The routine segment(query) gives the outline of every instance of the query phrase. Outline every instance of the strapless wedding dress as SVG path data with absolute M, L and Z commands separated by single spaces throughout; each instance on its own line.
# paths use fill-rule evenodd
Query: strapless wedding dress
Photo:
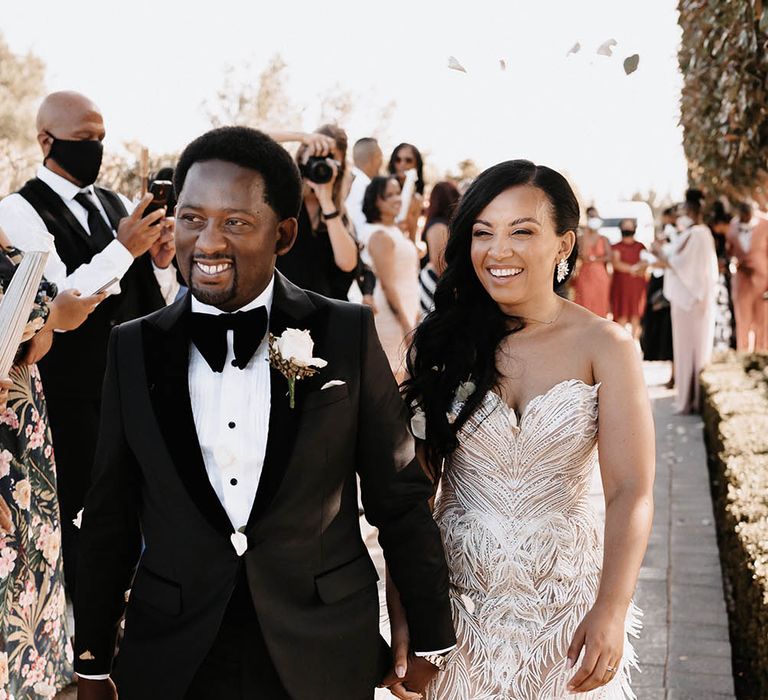
M 566 653 L 577 626 L 595 602 L 602 568 L 604 520 L 589 493 L 597 463 L 598 387 L 568 379 L 532 400 L 519 418 L 496 393 L 489 392 L 472 418 L 459 431 L 459 446 L 447 463 L 435 507 L 435 518 L 441 530 L 450 571 L 451 599 L 459 647 L 427 692 L 428 700 L 544 700 L 572 698 L 565 687 L 577 668 L 568 670 Z M 590 700 L 619 700 L 635 697 L 630 688 L 629 668 L 636 665 L 634 650 L 627 639 L 617 674 L 606 686 L 578 696 Z M 627 618 L 626 631 L 638 635 L 640 612 L 633 604 Z

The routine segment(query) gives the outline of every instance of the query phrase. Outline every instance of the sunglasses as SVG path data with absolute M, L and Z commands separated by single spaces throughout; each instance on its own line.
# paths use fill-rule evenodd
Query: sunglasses
M 395 161 L 396 162 L 411 163 L 415 163 L 416 159 L 410 156 L 403 157 L 399 156 L 396 156 Z

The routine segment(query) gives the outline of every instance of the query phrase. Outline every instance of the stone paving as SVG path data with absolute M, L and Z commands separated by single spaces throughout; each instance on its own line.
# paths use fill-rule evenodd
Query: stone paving
M 660 364 L 646 364 L 646 375 L 652 399 L 656 427 L 657 467 L 655 490 L 656 511 L 650 545 L 641 571 L 636 600 L 644 612 L 644 626 L 637 648 L 642 673 L 633 673 L 633 687 L 639 700 L 723 700 L 734 697 L 730 642 L 703 437 L 703 424 L 698 416 L 674 416 L 671 392 L 660 386 L 668 377 L 668 370 Z

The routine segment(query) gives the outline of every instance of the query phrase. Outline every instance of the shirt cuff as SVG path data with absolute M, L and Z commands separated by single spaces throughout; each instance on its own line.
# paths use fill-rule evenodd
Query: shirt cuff
M 156 266 L 153 261 L 153 269 L 156 280 L 161 293 L 167 305 L 171 304 L 175 300 L 180 288 L 180 285 L 177 278 L 177 272 L 175 267 L 172 263 L 166 268 L 163 269 Z
M 434 651 L 423 651 L 425 652 L 416 651 L 413 653 L 417 656 L 422 657 L 430 655 L 444 655 L 457 648 L 455 644 L 451 646 L 442 650 Z
M 110 678 L 110 674 L 97 674 L 93 675 L 77 673 L 77 676 L 80 678 L 90 680 L 106 680 Z

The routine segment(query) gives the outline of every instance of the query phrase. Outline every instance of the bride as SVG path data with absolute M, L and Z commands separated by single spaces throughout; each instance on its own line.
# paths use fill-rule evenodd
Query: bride
M 447 656 L 445 667 L 425 690 L 432 700 L 553 699 L 584 692 L 587 698 L 618 699 L 631 697 L 629 670 L 636 660 L 626 633 L 639 631 L 639 611 L 631 602 L 651 528 L 655 445 L 652 418 L 637 350 L 631 337 L 621 328 L 562 298 L 556 291 L 567 280 L 577 256 L 575 231 L 579 220 L 579 205 L 564 176 L 522 159 L 500 163 L 481 174 L 465 194 L 453 222 L 446 254 L 447 268 L 436 289 L 435 308 L 415 333 L 404 394 L 414 413 L 412 424 L 424 465 L 440 484 L 433 511 L 446 549 L 458 648 Z M 407 625 L 392 590 L 393 645 L 398 656 L 407 653 Z M 605 496 L 605 525 L 588 493 L 592 476 L 598 468 Z M 407 675 L 392 691 L 411 698 L 420 685 Z

